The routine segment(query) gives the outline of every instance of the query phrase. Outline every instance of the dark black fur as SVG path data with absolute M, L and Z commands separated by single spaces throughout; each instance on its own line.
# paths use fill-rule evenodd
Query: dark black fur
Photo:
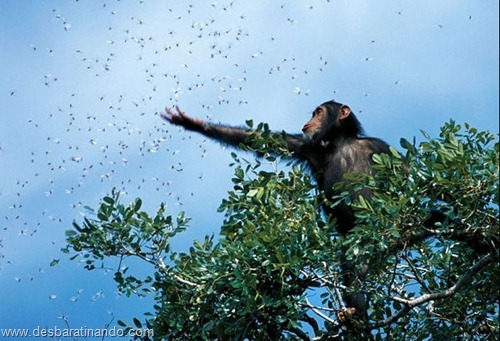
M 298 152 L 298 156 L 308 161 L 318 184 L 319 188 L 328 199 L 336 194 L 333 185 L 345 182 L 344 175 L 348 173 L 359 172 L 369 174 L 373 154 L 384 153 L 390 153 L 389 145 L 380 139 L 363 136 L 363 129 L 355 114 L 351 112 L 349 116 L 339 121 L 341 104 L 330 100 L 320 105 L 327 108 L 328 118 L 319 134 L 308 140 L 306 139 Z M 323 208 L 328 216 L 335 219 L 337 229 L 341 234 L 345 234 L 355 226 L 355 217 L 352 209 L 348 205 L 342 204 L 333 208 L 326 204 Z M 344 285 L 348 287 L 360 285 L 369 267 L 363 266 L 363 271 L 357 272 L 352 262 L 344 260 L 342 265 L 343 269 Z M 344 297 L 347 306 L 356 308 L 355 316 L 365 321 L 367 320 L 368 302 L 363 294 L 349 294 Z M 353 197 L 360 194 L 367 199 L 372 195 L 369 190 L 365 189 L 358 193 L 353 193 Z
M 328 116 L 327 120 L 322 131 L 311 139 L 303 138 L 302 144 L 297 151 L 297 156 L 309 162 L 319 188 L 328 199 L 336 194 L 332 188 L 335 184 L 344 182 L 344 174 L 356 172 L 369 174 L 373 154 L 390 152 L 388 144 L 377 138 L 364 137 L 362 126 L 353 112 L 343 120 L 339 120 L 339 115 L 342 104 L 330 100 L 320 105 L 327 108 Z M 344 205 L 333 209 L 325 205 L 325 212 L 336 219 L 338 231 L 345 235 L 354 225 L 354 216 L 351 208 Z M 370 195 L 370 191 L 364 190 L 361 194 L 367 199 Z

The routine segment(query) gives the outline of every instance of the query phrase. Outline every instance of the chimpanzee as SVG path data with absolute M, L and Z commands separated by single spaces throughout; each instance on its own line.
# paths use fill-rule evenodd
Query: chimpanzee
M 312 117 L 302 128 L 303 134 L 284 134 L 288 148 L 294 158 L 307 161 L 317 182 L 319 188 L 326 198 L 330 198 L 335 194 L 334 185 L 344 181 L 344 174 L 355 172 L 369 174 L 373 154 L 384 153 L 390 153 L 388 144 L 377 138 L 364 137 L 361 125 L 349 106 L 338 103 L 332 100 L 319 105 L 312 113 Z M 170 123 L 182 126 L 186 129 L 199 132 L 206 136 L 234 146 L 250 144 L 249 138 L 252 133 L 246 129 L 210 123 L 187 115 L 177 106 L 177 113 L 167 108 L 162 117 Z M 328 216 L 336 219 L 338 231 L 344 235 L 354 226 L 355 218 L 352 209 L 346 205 L 342 205 L 332 208 L 326 204 L 323 208 Z M 367 303 L 363 294 L 352 294 L 345 297 L 347 307 L 354 308 L 356 316 L 366 321 Z M 344 285 L 349 286 L 362 279 L 364 273 L 354 273 L 352 264 L 345 263 L 344 268 Z M 370 195 L 370 191 L 366 189 L 359 192 L 367 199 Z

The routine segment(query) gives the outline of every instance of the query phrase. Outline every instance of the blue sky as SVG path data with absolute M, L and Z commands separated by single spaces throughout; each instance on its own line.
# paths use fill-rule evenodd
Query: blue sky
M 220 145 L 163 123 L 159 116 L 164 107 L 180 104 L 189 114 L 219 122 L 241 125 L 245 120 L 264 121 L 277 130 L 298 132 L 316 105 L 332 98 L 348 105 L 356 112 L 368 135 L 379 137 L 398 147 L 400 137 L 421 139 L 421 129 L 435 136 L 444 122 L 452 119 L 499 134 L 499 1 L 319 1 L 151 1 L 6 1 L 0 2 L 0 67 L 2 71 L 0 129 L 0 288 L 3 294 L 0 310 L 0 328 L 64 327 L 64 317 L 72 327 L 102 328 L 111 318 L 128 320 L 152 309 L 150 300 L 118 296 L 112 278 L 113 270 L 91 273 L 59 252 L 64 243 L 64 231 L 71 228 L 72 220 L 82 221 L 83 206 L 96 206 L 99 199 L 115 186 L 123 191 L 125 202 L 141 196 L 146 209 L 153 212 L 160 202 L 166 202 L 172 215 L 184 210 L 192 219 L 189 230 L 173 242 L 174 249 L 183 250 L 208 233 L 217 233 L 223 216 L 215 211 L 231 186 L 230 155 Z M 137 262 L 139 273 L 151 270 Z M 61 260 L 56 267 L 48 266 L 53 259 Z

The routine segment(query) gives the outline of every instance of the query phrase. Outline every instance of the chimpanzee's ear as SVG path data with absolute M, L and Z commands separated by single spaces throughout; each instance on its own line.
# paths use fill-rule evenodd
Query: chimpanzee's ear
M 346 118 L 350 115 L 351 111 L 351 109 L 346 105 L 342 105 L 340 108 L 339 120 L 342 120 Z

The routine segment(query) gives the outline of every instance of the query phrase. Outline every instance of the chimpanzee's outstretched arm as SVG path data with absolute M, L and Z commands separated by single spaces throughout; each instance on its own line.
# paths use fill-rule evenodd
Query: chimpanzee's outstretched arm
M 217 124 L 213 124 L 203 120 L 189 116 L 178 106 L 176 106 L 176 112 L 169 108 L 166 108 L 166 112 L 161 114 L 162 118 L 171 123 L 177 125 L 184 127 L 185 129 L 198 132 L 206 136 L 217 140 L 221 142 L 235 146 L 241 145 L 250 145 L 252 141 L 248 138 L 254 133 L 248 129 Z M 286 139 L 288 149 L 297 157 L 302 157 L 301 152 L 304 143 L 304 139 L 302 135 L 294 135 L 285 133 L 284 135 Z

